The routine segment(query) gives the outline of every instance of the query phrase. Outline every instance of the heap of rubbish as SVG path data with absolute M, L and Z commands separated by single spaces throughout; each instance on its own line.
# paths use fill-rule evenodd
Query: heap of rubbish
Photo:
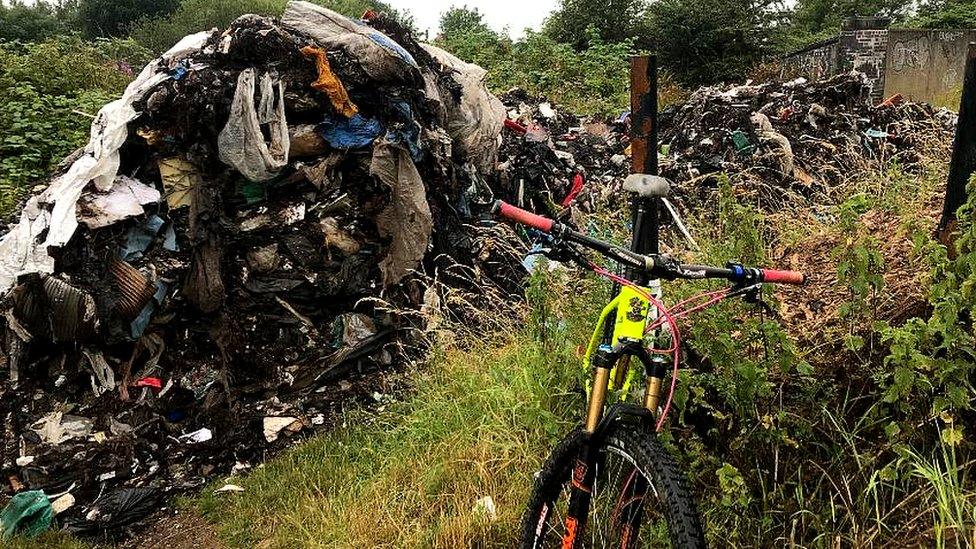
M 527 271 L 526 246 L 510 226 L 492 222 L 488 207 L 496 197 L 562 219 L 624 204 L 619 188 L 630 167 L 627 112 L 613 120 L 580 118 L 515 88 L 497 99 L 484 86 L 485 71 L 415 38 L 382 13 L 353 20 L 310 3 L 291 1 L 280 20 L 244 15 L 225 30 L 191 34 L 141 71 L 121 97 L 98 112 L 88 145 L 68 158 L 42 189 L 29 198 L 0 237 L 0 408 L 3 420 L 0 503 L 7 503 L 0 536 L 58 525 L 86 535 L 118 535 L 176 493 L 198 489 L 211 479 L 246 470 L 329 422 L 363 379 L 420 356 L 443 325 L 478 327 L 487 312 L 518 301 Z M 769 209 L 798 195 L 809 201 L 889 158 L 910 169 L 947 147 L 955 121 L 953 114 L 897 99 L 869 107 L 867 83 L 855 74 L 826 81 L 705 88 L 661 114 L 661 170 L 686 208 L 707 197 L 723 171 L 745 192 L 761 193 Z M 364 384 L 357 396 L 383 399 Z
M 660 118 L 662 150 L 661 174 L 677 182 L 686 200 L 695 201 L 707 196 L 704 192 L 715 187 L 719 174 L 728 174 L 741 193 L 756 197 L 755 202 L 769 211 L 822 199 L 837 187 L 894 160 L 906 171 L 918 170 L 929 159 L 943 158 L 953 137 L 956 115 L 950 111 L 904 100 L 901 96 L 893 96 L 878 105 L 870 105 L 871 85 L 862 73 L 851 73 L 812 83 L 800 78 L 791 82 L 700 88 L 686 102 L 664 109 Z
M 588 169 L 597 181 L 626 171 L 625 165 L 593 156 L 579 121 L 513 95 L 506 106 L 483 86 L 484 70 L 420 42 L 386 16 L 368 12 L 360 22 L 306 2 L 290 2 L 280 20 L 244 15 L 227 28 L 188 36 L 142 70 L 121 96 L 97 113 L 88 145 L 67 159 L 43 189 L 28 199 L 0 239 L 0 413 L 3 419 L 1 504 L 10 501 L 0 536 L 41 530 L 52 521 L 82 535 L 117 535 L 175 493 L 199 488 L 211 479 L 252 468 L 270 453 L 325 425 L 354 380 L 419 356 L 445 321 L 476 328 L 484 312 L 518 300 L 525 276 L 524 245 L 509 226 L 490 221 L 489 205 L 497 197 L 546 212 L 587 196 Z M 605 142 L 612 130 L 600 127 Z

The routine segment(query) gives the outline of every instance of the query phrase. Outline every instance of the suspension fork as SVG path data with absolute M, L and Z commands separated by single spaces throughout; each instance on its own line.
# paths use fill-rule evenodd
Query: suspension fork
M 624 339 L 610 349 L 600 348 L 588 358 L 595 369 L 584 429 L 589 436 L 573 467 L 570 499 L 562 543 L 563 549 L 572 549 L 578 536 L 582 533 L 588 513 L 600 457 L 598 449 L 602 446 L 602 442 L 611 425 L 625 415 L 639 416 L 649 426 L 656 410 L 657 394 L 654 399 L 650 399 L 652 385 L 658 392 L 665 369 L 662 364 L 654 360 L 639 340 Z M 653 400 L 654 408 L 641 408 L 628 405 L 614 405 L 605 417 L 604 413 L 612 370 L 622 358 L 636 357 L 645 366 L 645 374 L 648 378 L 648 388 L 644 401 Z M 628 528 L 638 524 L 643 508 L 642 500 L 647 488 L 645 481 L 637 474 L 635 490 L 638 497 L 622 508 L 624 520 Z

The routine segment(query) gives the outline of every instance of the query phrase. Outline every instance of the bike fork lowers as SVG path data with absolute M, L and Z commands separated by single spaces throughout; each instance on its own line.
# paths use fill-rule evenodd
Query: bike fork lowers
M 664 364 L 653 359 L 639 341 L 619 343 L 610 350 L 597 352 L 590 358 L 595 370 L 584 430 L 589 436 L 572 470 L 571 494 L 562 543 L 563 549 L 572 549 L 585 527 L 597 471 L 601 465 L 599 452 L 605 432 L 611 425 L 625 415 L 639 416 L 646 421 L 656 413 L 662 381 L 665 374 Z M 647 383 L 643 410 L 633 406 L 615 405 L 608 414 L 604 414 L 612 369 L 623 356 L 636 356 L 644 366 Z M 622 526 L 622 548 L 631 547 L 636 538 L 643 510 L 643 500 L 648 488 L 645 478 L 636 471 L 628 481 L 634 483 L 632 495 L 627 500 L 623 499 L 628 491 L 623 487 L 614 520 L 619 520 Z

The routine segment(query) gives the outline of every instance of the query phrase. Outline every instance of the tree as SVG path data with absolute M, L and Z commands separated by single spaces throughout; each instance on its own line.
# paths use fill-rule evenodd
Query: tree
M 595 28 L 601 40 L 606 43 L 616 44 L 634 38 L 639 48 L 650 44 L 646 16 L 649 4 L 648 0 L 561 0 L 559 8 L 550 15 L 544 26 L 544 32 L 556 40 L 571 45 L 578 50 L 586 48 L 589 40 L 588 28 Z
M 477 10 L 465 6 L 460 8 L 452 7 L 441 15 L 440 27 L 436 43 L 460 58 L 487 67 L 495 66 L 510 50 L 511 44 L 509 39 L 492 30 L 483 19 L 483 14 Z
M 935 0 L 921 5 L 916 15 L 906 22 L 906 26 L 918 28 L 947 29 L 976 28 L 976 3 L 971 0 Z
M 465 5 L 462 7 L 452 7 L 447 11 L 441 14 L 439 29 L 439 37 L 447 39 L 459 38 L 473 33 L 482 34 L 494 34 L 488 25 L 484 22 L 482 13 L 476 8 L 469 8 Z
M 80 7 L 80 18 L 83 31 L 88 38 L 101 37 L 116 37 L 125 35 L 136 21 L 148 17 L 156 17 L 173 12 L 180 6 L 179 0 L 81 0 Z
M 681 83 L 690 86 L 743 79 L 749 68 L 772 51 L 776 43 L 775 12 L 773 6 L 760 0 L 660 0 L 649 7 L 648 32 L 654 39 L 654 48 L 658 55 L 660 65 L 672 72 Z
M 912 7 L 912 0 L 798 0 L 793 13 L 793 23 L 796 30 L 802 33 L 817 37 L 836 34 L 840 29 L 844 19 L 853 16 L 878 16 L 891 18 L 895 22 L 903 20 Z
M 60 34 L 64 34 L 76 29 L 77 19 L 77 6 L 75 2 L 61 2 L 53 5 L 45 2 L 26 3 L 22 0 L 13 0 L 8 4 L 0 3 L 0 41 L 42 41 L 50 37 Z

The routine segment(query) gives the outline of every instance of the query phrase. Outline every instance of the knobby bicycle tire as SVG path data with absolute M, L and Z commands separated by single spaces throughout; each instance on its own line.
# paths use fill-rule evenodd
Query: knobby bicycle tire
M 641 473 L 652 488 L 646 495 L 652 497 L 649 503 L 663 515 L 671 547 L 683 549 L 698 549 L 706 547 L 704 533 L 696 506 L 688 488 L 687 480 L 670 455 L 653 434 L 639 433 L 631 426 L 622 425 L 612 429 L 600 451 L 619 454 L 636 466 L 634 470 Z M 546 549 L 562 546 L 563 525 L 553 519 L 553 510 L 561 496 L 565 497 L 572 478 L 574 464 L 582 449 L 587 438 L 581 428 L 577 428 L 563 439 L 553 451 L 537 477 L 534 489 L 522 518 L 520 546 L 524 549 Z M 572 549 L 597 548 L 607 546 L 587 539 L 585 524 Z M 637 539 L 633 547 L 649 547 L 646 541 Z M 614 547 L 620 547 L 620 542 L 613 542 Z M 591 508 L 589 521 L 595 511 Z

